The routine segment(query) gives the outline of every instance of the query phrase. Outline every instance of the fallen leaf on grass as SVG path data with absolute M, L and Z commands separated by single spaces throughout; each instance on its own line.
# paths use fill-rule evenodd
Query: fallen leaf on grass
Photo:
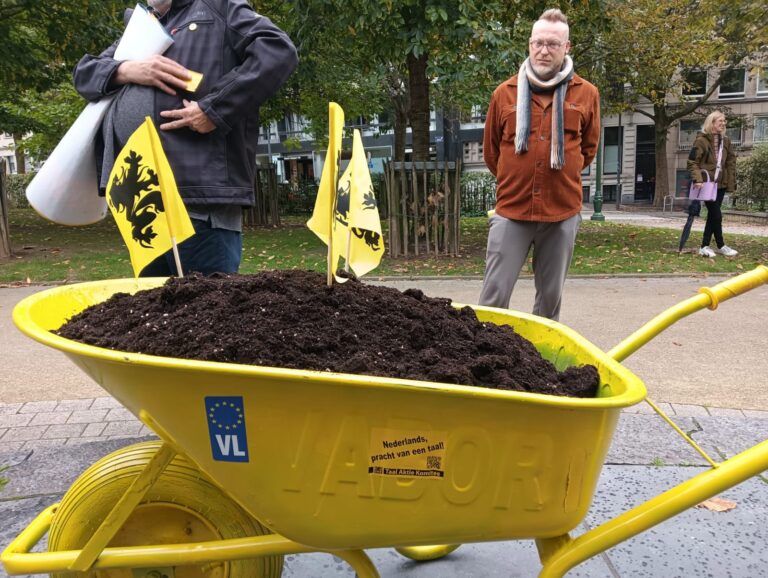
M 718 512 L 724 512 L 729 511 L 736 508 L 737 505 L 736 502 L 720 498 L 715 497 L 704 501 L 695 507 L 701 508 L 705 508 L 711 511 Z

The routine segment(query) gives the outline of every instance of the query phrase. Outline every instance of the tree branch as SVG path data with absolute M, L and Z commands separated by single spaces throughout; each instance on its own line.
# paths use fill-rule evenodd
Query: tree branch
M 688 115 L 706 103 L 715 91 L 722 83 L 724 75 L 735 68 L 735 64 L 731 64 L 724 69 L 722 69 L 716 81 L 712 84 L 704 95 L 682 107 L 676 112 L 669 115 L 670 123 Z

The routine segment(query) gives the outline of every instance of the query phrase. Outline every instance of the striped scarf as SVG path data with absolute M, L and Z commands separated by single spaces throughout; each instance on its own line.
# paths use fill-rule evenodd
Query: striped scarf
M 564 148 L 564 101 L 568 83 L 573 76 L 573 63 L 571 57 L 566 54 L 563 66 L 556 76 L 547 81 L 543 81 L 537 77 L 529 63 L 529 59 L 525 60 L 520 69 L 518 76 L 518 88 L 517 99 L 515 149 L 517 154 L 521 154 L 527 151 L 530 126 L 531 92 L 544 92 L 554 90 L 553 110 L 552 119 L 550 165 L 552 169 L 559 170 L 565 165 Z

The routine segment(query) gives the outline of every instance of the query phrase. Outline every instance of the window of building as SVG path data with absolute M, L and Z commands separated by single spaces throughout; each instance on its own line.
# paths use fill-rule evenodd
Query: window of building
M 726 135 L 731 139 L 732 145 L 736 146 L 740 146 L 742 143 L 742 128 L 740 125 L 733 127 L 727 127 L 726 131 Z
M 486 112 L 487 112 L 485 108 L 478 105 L 473 105 L 471 111 L 471 121 L 469 122 L 481 123 L 485 122 L 486 118 Z
M 616 201 L 617 193 L 618 189 L 618 185 L 614 184 L 608 185 L 602 185 L 603 195 L 603 201 L 606 202 Z
M 742 68 L 736 68 L 724 74 L 719 90 L 719 98 L 734 98 L 743 97 L 745 88 L 746 69 Z
M 6 173 L 11 174 L 16 174 L 16 166 L 15 159 L 14 155 L 9 155 L 7 156 L 0 157 L 5 160 L 6 168 Z
M 356 117 L 346 119 L 345 124 L 346 127 L 360 128 L 367 127 L 369 124 L 368 118 L 361 115 Z
M 620 159 L 621 127 L 605 127 L 603 139 L 603 174 L 618 174 L 620 167 Z
M 702 125 L 702 121 L 697 119 L 688 119 L 686 120 L 681 120 L 679 128 L 679 149 L 691 149 L 697 135 L 701 131 Z
M 682 74 L 684 84 L 682 92 L 683 95 L 692 97 L 705 95 L 707 88 L 707 70 L 689 70 Z
M 755 143 L 768 142 L 768 115 L 763 117 L 756 117 L 754 120 L 754 137 L 753 139 Z
M 757 96 L 768 96 L 768 68 L 763 68 L 758 72 L 757 81 Z
M 466 163 L 478 163 L 483 162 L 483 142 L 463 142 L 463 161 Z

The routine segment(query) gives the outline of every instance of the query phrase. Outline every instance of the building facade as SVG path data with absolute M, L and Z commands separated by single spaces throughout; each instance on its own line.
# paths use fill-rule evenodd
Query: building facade
M 603 117 L 602 153 L 602 185 L 604 202 L 639 203 L 652 203 L 657 177 L 656 172 L 654 127 L 647 116 L 636 113 Z M 768 142 L 768 74 L 765 68 L 755 72 L 742 67 L 733 69 L 706 103 L 706 110 L 718 109 L 723 111 L 728 121 L 727 135 L 731 138 L 738 156 L 749 155 L 755 144 Z M 666 151 L 670 196 L 680 200 L 687 198 L 689 181 L 686 165 L 690 150 L 697 134 L 701 130 L 703 119 L 700 112 L 675 123 L 668 133 Z M 718 71 L 713 69 L 690 73 L 691 88 L 684 94 L 691 97 L 702 96 L 718 76 Z M 584 175 L 585 202 L 594 198 L 596 190 L 596 162 Z M 649 113 L 653 109 L 649 103 Z
M 656 149 L 653 123 L 646 115 L 635 113 L 607 116 L 602 119 L 602 170 L 600 178 L 604 203 L 637 204 L 651 203 L 654 197 L 656 180 Z M 739 156 L 748 155 L 755 144 L 768 141 L 768 68 L 756 72 L 742 66 L 733 70 L 709 99 L 706 106 L 723 110 L 729 121 L 728 132 Z M 301 119 L 294 116 L 273 125 L 262 133 L 257 155 L 260 162 L 276 162 L 281 180 L 312 178 L 319 179 L 326 151 L 316 148 Z M 487 171 L 483 159 L 483 133 L 485 109 L 478 105 L 469 115 L 459 116 L 432 113 L 430 129 L 432 159 L 437 160 L 461 159 L 463 171 Z M 670 192 L 678 199 L 687 198 L 688 178 L 686 162 L 692 143 L 703 122 L 700 112 L 676 123 L 669 131 L 666 151 Z M 383 161 L 392 158 L 394 137 L 384 118 L 364 119 L 349 119 L 346 126 L 360 128 L 372 172 L 383 172 Z M 691 88 L 684 94 L 692 98 L 704 94 L 717 77 L 717 70 L 693 71 L 688 79 Z M 584 203 L 594 200 L 597 184 L 597 159 L 583 173 Z M 407 133 L 406 160 L 410 151 L 410 128 Z
M 16 161 L 14 150 L 14 141 L 12 137 L 4 133 L 0 133 L 0 156 L 5 162 L 5 169 L 7 173 L 14 174 L 17 172 Z

